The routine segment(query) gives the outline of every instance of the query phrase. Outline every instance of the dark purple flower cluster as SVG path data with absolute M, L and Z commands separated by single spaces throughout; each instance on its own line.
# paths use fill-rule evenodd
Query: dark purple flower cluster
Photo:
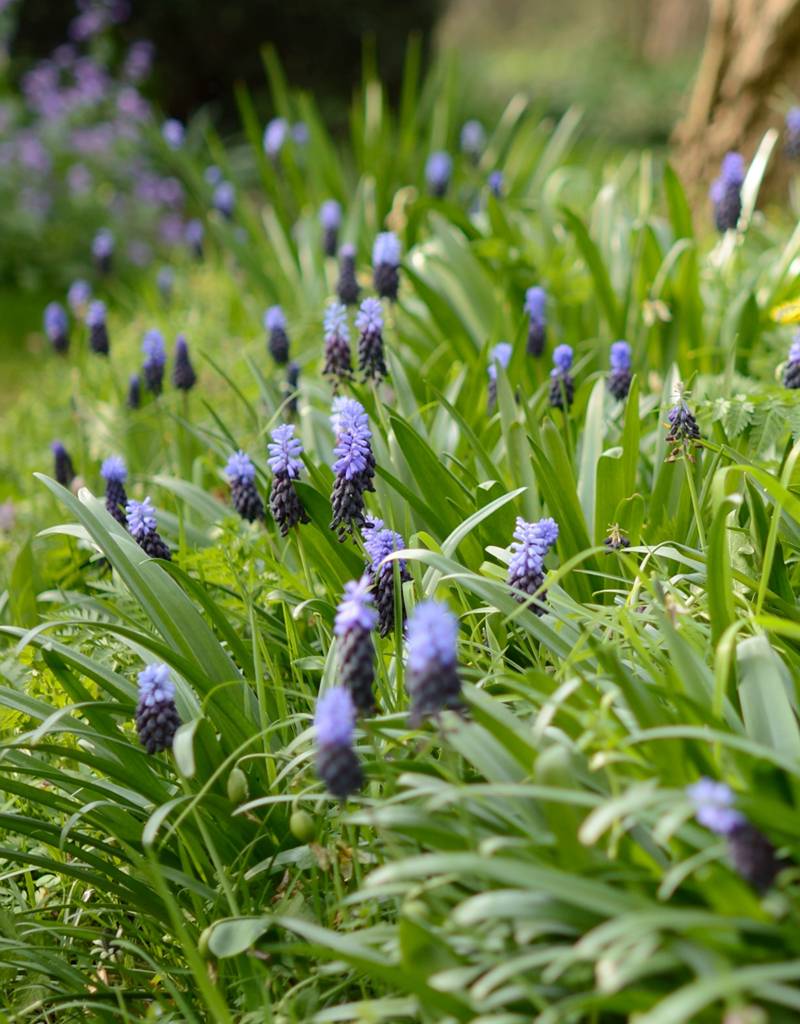
M 374 287 L 378 295 L 391 301 L 396 301 L 399 287 L 399 269 L 401 253 L 400 241 L 393 232 L 389 231 L 378 234 L 374 242 L 372 255 Z
M 339 254 L 339 276 L 336 288 L 339 299 L 345 306 L 354 305 L 359 301 L 360 289 L 355 273 L 356 249 L 352 244 L 346 243 L 341 248 Z
M 692 461 L 693 459 L 691 449 L 701 436 L 698 424 L 685 399 L 684 394 L 680 392 L 675 403 L 668 413 L 668 424 L 667 443 L 673 446 L 666 461 L 674 461 L 682 455 Z
M 342 382 L 351 379 L 352 375 L 350 337 L 346 307 L 336 302 L 331 302 L 326 309 L 324 317 L 325 359 L 323 374 L 331 379 L 335 389 Z
M 61 304 L 57 302 L 50 302 L 44 310 L 44 327 L 45 333 L 53 348 L 58 354 L 65 354 L 69 347 L 69 322 L 66 312 Z
M 740 812 L 735 807 L 735 796 L 728 785 L 707 778 L 702 778 L 685 790 L 693 805 L 698 822 L 713 832 L 726 838 L 730 857 L 734 867 L 741 877 L 760 893 L 764 893 L 770 888 L 783 865 L 777 856 L 774 847 L 767 837 Z
M 338 245 L 339 231 L 341 226 L 342 212 L 340 204 L 334 199 L 329 199 L 322 204 L 319 215 L 320 223 L 323 233 L 323 251 L 326 256 L 331 257 L 335 256 Z
M 172 373 L 172 384 L 177 389 L 187 392 L 193 388 L 197 380 L 196 373 L 190 359 L 187 339 L 182 334 L 177 337 L 175 347 L 175 355 Z
M 527 289 L 524 308 L 529 318 L 529 324 L 527 344 L 527 351 L 530 356 L 540 357 L 544 350 L 546 342 L 546 294 L 543 288 L 536 286 Z
M 247 454 L 240 450 L 231 455 L 225 467 L 225 472 L 230 484 L 232 501 L 234 507 L 241 517 L 249 522 L 263 520 L 265 516 L 264 505 L 255 483 L 256 473 L 255 467 Z
M 296 492 L 294 481 L 299 476 L 302 465 L 301 456 L 303 449 L 300 440 L 294 436 L 294 425 L 285 424 L 277 427 L 272 433 L 272 439 L 268 446 L 269 456 L 268 463 L 273 473 L 273 478 L 270 496 L 270 509 L 282 535 L 285 536 L 291 527 L 311 521 Z
M 105 506 L 110 515 L 125 528 L 127 528 L 126 508 L 128 499 L 125 487 L 127 476 L 127 470 L 124 460 L 119 456 L 110 456 L 103 461 L 101 468 L 101 475 L 105 482 Z
M 719 177 L 712 183 L 709 194 L 712 202 L 716 227 L 721 232 L 736 229 L 741 213 L 741 189 L 745 176 L 745 164 L 742 155 L 737 152 L 729 152 L 723 158 Z
M 375 710 L 373 687 L 375 671 L 375 648 L 371 633 L 377 622 L 377 614 L 372 606 L 374 600 L 368 576 L 364 576 L 358 581 L 351 581 L 345 585 L 343 600 L 338 605 L 334 626 L 334 634 L 338 639 L 339 661 L 339 673 L 341 682 L 350 692 L 356 709 L 359 713 L 368 714 Z
M 574 382 L 570 372 L 573 358 L 573 351 L 569 345 L 561 344 L 554 349 L 553 356 L 554 366 L 550 374 L 549 402 L 553 408 L 567 409 L 571 406 L 574 396 Z
M 101 355 L 108 355 L 110 346 L 106 320 L 106 309 L 104 301 L 95 300 L 90 305 L 86 317 L 86 323 L 89 330 L 89 346 L 92 351 Z
M 145 357 L 142 369 L 145 385 L 152 394 L 160 395 L 163 388 L 163 379 L 166 360 L 166 350 L 163 335 L 156 328 L 146 331 L 142 344 L 142 350 Z
M 366 568 L 371 581 L 378 612 L 380 635 L 385 637 L 391 633 L 395 626 L 394 564 L 398 566 L 399 579 L 401 584 L 411 579 L 405 560 L 393 561 L 386 561 L 388 556 L 406 546 L 403 537 L 398 533 L 385 527 L 382 520 L 366 515 L 362 535 L 369 562 Z M 405 621 L 405 610 L 402 604 L 402 591 L 400 614 L 401 623 Z
M 136 709 L 136 727 L 140 742 L 147 752 L 151 755 L 171 748 L 177 730 L 181 723 L 174 699 L 175 687 L 169 676 L 169 668 L 164 664 L 151 664 L 138 674 L 138 701 Z
M 373 298 L 367 298 L 362 303 L 354 323 L 360 334 L 358 345 L 358 356 L 359 368 L 365 381 L 371 380 L 378 384 L 387 374 L 384 353 L 383 334 L 383 314 L 380 300 Z
M 64 445 L 59 441 L 54 441 L 51 445 L 51 450 L 53 455 L 54 469 L 54 478 L 58 483 L 64 487 L 70 487 L 76 475 L 74 469 L 72 461 Z
M 337 398 L 334 403 L 331 419 L 336 439 L 334 468 L 335 477 L 331 500 L 333 515 L 330 528 L 336 531 L 341 542 L 356 528 L 362 527 L 365 523 L 364 496 L 365 491 L 374 491 L 373 479 L 375 470 L 375 461 L 371 446 L 371 434 L 366 413 L 360 403 L 353 399 Z
M 353 747 L 353 739 L 355 723 L 355 708 L 350 691 L 343 685 L 328 690 L 318 699 L 314 722 L 317 746 L 317 771 L 329 792 L 338 799 L 343 800 L 361 789 L 364 781 L 362 768 Z
M 609 527 L 609 532 L 604 540 L 604 544 L 607 549 L 611 551 L 618 551 L 630 547 L 630 541 L 623 534 L 619 525 L 615 523 Z
M 612 343 L 610 353 L 610 370 L 606 380 L 608 390 L 615 399 L 622 401 L 627 397 L 632 377 L 631 370 L 631 346 L 626 342 L 621 340 Z
M 155 511 L 149 496 L 141 502 L 130 500 L 126 503 L 125 511 L 128 531 L 138 544 L 150 557 L 171 560 L 171 551 L 158 532 Z
M 411 701 L 409 721 L 412 726 L 418 726 L 424 718 L 437 715 L 444 709 L 462 710 L 461 687 L 457 661 L 457 644 L 458 624 L 456 618 L 445 604 L 431 599 L 417 605 L 409 619 L 407 629 L 408 658 L 406 672 L 406 685 Z
M 284 365 L 289 361 L 290 343 L 287 331 L 287 322 L 282 308 L 279 304 L 268 308 L 264 313 L 263 324 L 268 336 L 268 351 L 277 364 Z
M 534 522 L 527 522 L 518 516 L 511 546 L 512 557 L 508 567 L 508 583 L 519 603 L 527 603 L 532 611 L 541 616 L 547 611 L 544 602 L 547 594 L 542 589 L 545 577 L 544 560 L 548 552 L 558 539 L 559 529 L 557 523 L 551 518 L 544 518 Z M 533 594 L 537 595 L 536 600 L 528 601 Z

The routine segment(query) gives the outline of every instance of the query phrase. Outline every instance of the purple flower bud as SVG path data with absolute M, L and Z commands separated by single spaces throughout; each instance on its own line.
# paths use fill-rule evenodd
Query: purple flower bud
M 158 271 L 156 281 L 157 288 L 163 300 L 168 303 L 171 298 L 174 284 L 174 270 L 169 266 L 161 266 Z
M 110 230 L 104 228 L 98 231 L 94 237 L 92 243 L 92 254 L 98 269 L 101 273 L 106 274 L 110 272 L 112 259 L 114 248 L 114 237 Z
M 110 346 L 106 320 L 106 304 L 99 300 L 94 300 L 90 306 L 86 318 L 86 323 L 89 329 L 89 344 L 92 351 L 101 355 L 108 355 Z
M 149 73 L 152 65 L 155 49 L 151 41 L 141 40 L 133 43 L 128 51 L 123 68 L 123 76 L 133 82 L 141 82 Z
M 153 394 L 157 395 L 161 393 L 163 384 L 163 375 L 166 362 L 166 350 L 163 335 L 156 329 L 151 329 L 145 333 L 142 344 L 142 348 L 145 358 L 143 365 L 143 370 L 146 386 Z
M 682 395 L 679 395 L 675 404 L 668 412 L 669 429 L 666 439 L 673 447 L 666 461 L 674 461 L 682 455 L 693 461 L 690 448 L 701 436 L 697 422 L 694 416 Z
M 61 304 L 57 302 L 51 302 L 46 306 L 43 319 L 45 332 L 54 350 L 61 354 L 66 353 L 69 347 L 69 323 L 66 312 Z
M 395 622 L 394 578 L 393 563 L 384 560 L 395 551 L 401 550 L 406 546 L 403 538 L 399 533 L 384 527 L 383 521 L 369 516 L 365 516 L 365 524 L 362 530 L 362 538 L 369 561 L 367 568 L 373 587 L 379 619 L 379 629 L 381 636 L 386 636 L 394 630 Z M 401 584 L 411 579 L 405 560 L 399 560 L 398 567 Z M 401 620 L 405 622 L 405 609 L 401 604 Z
M 138 701 L 136 711 L 136 724 L 138 737 L 148 754 L 153 754 L 169 749 L 172 745 L 180 720 L 174 700 L 175 688 L 170 678 L 168 667 L 164 664 L 154 664 L 148 666 L 138 674 Z
M 166 560 L 171 560 L 170 550 L 159 534 L 157 528 L 157 518 L 150 498 L 146 497 L 142 502 L 129 500 L 125 507 L 128 531 L 141 547 L 149 556 Z
M 475 160 L 480 156 L 484 149 L 486 144 L 486 133 L 481 123 L 473 118 L 464 123 L 461 130 L 460 139 L 460 148 L 463 153 Z
M 178 149 L 183 145 L 185 134 L 185 130 L 183 124 L 177 119 L 171 118 L 164 121 L 162 128 L 162 135 L 167 145 L 174 149 Z
M 511 546 L 512 557 L 508 569 L 508 583 L 518 601 L 525 602 L 533 594 L 539 592 L 539 598 L 528 606 L 538 615 L 543 615 L 546 611 L 543 601 L 546 595 L 541 589 L 544 579 L 544 557 L 557 540 L 559 529 L 555 521 L 548 517 L 535 522 L 527 522 L 518 516 Z
M 370 631 L 375 628 L 377 621 L 377 615 L 373 607 L 373 596 L 370 589 L 370 582 L 368 576 L 364 576 L 358 581 L 351 581 L 345 584 L 343 600 L 338 604 L 334 627 L 334 633 L 337 637 L 341 637 L 352 630 L 359 630 Z
M 78 279 L 73 282 L 69 288 L 67 298 L 68 304 L 73 314 L 77 316 L 82 314 L 91 297 L 91 286 L 86 280 Z
M 539 285 L 527 289 L 524 307 L 529 319 L 529 329 L 527 345 L 528 354 L 535 357 L 540 357 L 543 353 L 546 341 L 546 292 Z
M 225 470 L 226 475 L 231 482 L 237 481 L 242 482 L 247 481 L 254 482 L 256 475 L 256 468 L 247 454 L 240 450 L 230 456 L 226 465 Z
M 51 450 L 53 454 L 54 466 L 54 478 L 62 487 L 70 487 L 75 477 L 75 473 L 71 458 L 64 446 L 60 441 L 54 441 L 51 445 Z
M 729 152 L 723 158 L 720 176 L 712 183 L 709 194 L 712 201 L 717 229 L 722 232 L 736 228 L 741 212 L 741 188 L 745 175 L 745 165 L 743 157 L 738 152 Z
M 101 476 L 106 482 L 124 483 L 127 478 L 127 469 L 124 460 L 119 455 L 113 455 L 106 458 L 101 465 Z
M 129 409 L 139 409 L 141 402 L 141 387 L 139 375 L 134 373 L 130 376 L 127 397 L 127 404 Z
M 452 159 L 449 154 L 443 151 L 438 151 L 431 154 L 427 161 L 425 169 L 425 176 L 428 189 L 432 195 L 441 199 L 445 194 L 449 185 L 452 172 Z
M 507 342 L 500 342 L 490 350 L 490 360 L 488 368 L 488 375 L 491 380 L 496 380 L 498 365 L 505 370 L 508 367 L 513 353 L 513 348 L 511 344 Z
M 300 456 L 303 450 L 300 440 L 294 437 L 294 426 L 290 424 L 282 424 L 272 431 L 272 440 L 268 445 L 269 456 L 268 463 L 273 473 L 273 478 L 270 496 L 270 509 L 282 535 L 286 535 L 290 528 L 301 523 L 309 523 L 309 519 L 292 482 L 299 476 L 302 463 Z
M 287 411 L 291 414 L 296 414 L 297 410 L 300 368 L 298 363 L 290 362 L 287 369 L 286 387 L 284 391 L 284 395 Z
M 232 500 L 234 507 L 241 517 L 247 521 L 252 522 L 264 519 L 264 506 L 255 484 L 256 470 L 249 456 L 240 450 L 231 455 L 225 467 L 225 471 L 231 486 Z
M 342 381 L 350 378 L 352 374 L 351 367 L 350 335 L 347 320 L 347 311 L 345 306 L 336 302 L 332 302 L 327 306 L 324 317 L 325 351 L 325 362 L 323 370 L 323 374 L 333 379 L 335 385 Z
M 371 633 L 377 622 L 377 615 L 373 607 L 373 597 L 369 576 L 363 576 L 358 582 L 352 581 L 345 585 L 344 597 L 338 606 L 334 626 L 334 633 L 338 639 L 339 671 L 341 682 L 348 689 L 359 712 L 370 713 L 375 707 L 373 691 L 375 650 Z
M 686 792 L 693 804 L 698 822 L 710 830 L 721 835 L 728 835 L 733 828 L 745 820 L 743 815 L 734 808 L 735 798 L 732 790 L 726 784 L 703 777 L 691 786 L 687 787 Z
M 551 371 L 551 375 L 567 373 L 571 369 L 573 358 L 573 350 L 569 345 L 563 344 L 556 347 L 553 353 L 554 370 Z
M 341 543 L 354 529 L 365 524 L 364 492 L 374 490 L 375 461 L 371 446 L 371 435 L 367 415 L 360 403 L 352 399 L 336 399 L 333 407 L 332 424 L 336 438 L 334 470 L 335 477 L 331 500 L 333 515 L 330 528 L 336 531 Z
M 213 187 L 217 185 L 222 181 L 223 177 L 221 169 L 215 165 L 210 165 L 205 170 L 203 176 L 206 183 Z
M 213 207 L 227 219 L 232 219 L 235 205 L 235 188 L 229 181 L 222 181 L 216 186 L 213 196 Z
M 273 159 L 277 158 L 287 139 L 289 131 L 289 126 L 287 120 L 281 117 L 269 121 L 265 128 L 263 138 L 263 147 L 266 154 L 269 158 Z
M 263 322 L 268 334 L 268 349 L 273 359 L 280 365 L 287 364 L 289 357 L 290 343 L 286 328 L 286 319 L 281 306 L 276 305 L 267 309 L 264 315 Z
M 187 392 L 192 389 L 196 382 L 197 377 L 190 359 L 187 340 L 184 335 L 179 335 L 176 340 L 175 349 L 175 358 L 172 375 L 172 383 L 175 388 Z
M 360 332 L 358 348 L 359 366 L 365 381 L 372 380 L 379 383 L 387 374 L 382 333 L 383 325 L 383 313 L 380 301 L 374 298 L 367 298 L 362 303 L 355 320 L 356 327 Z
M 417 605 L 409 619 L 407 629 L 407 643 L 408 655 L 406 684 L 411 700 L 410 724 L 416 726 L 427 716 L 436 715 L 446 707 L 458 711 L 461 707 L 460 695 L 461 687 L 457 665 L 457 646 L 458 624 L 457 619 L 445 604 L 431 599 Z
M 124 485 L 127 478 L 127 470 L 124 460 L 119 456 L 108 456 L 101 465 L 101 475 L 106 482 L 105 495 L 106 508 L 110 515 L 118 521 L 123 527 L 127 527 L 127 520 L 125 509 L 128 499 Z
M 315 715 L 314 723 L 317 743 L 320 747 L 347 746 L 352 745 L 355 725 L 355 709 L 349 691 L 343 687 L 333 687 L 325 692 L 318 700 Z
M 356 251 L 352 244 L 347 243 L 339 250 L 339 277 L 336 288 L 339 299 L 344 305 L 355 305 L 358 301 L 360 290 L 355 271 Z
M 274 429 L 271 435 L 272 441 L 268 443 L 269 458 L 268 463 L 273 473 L 285 475 L 291 478 L 298 478 L 302 466 L 301 456 L 304 449 L 300 440 L 294 436 L 295 427 L 291 424 L 282 424 Z
M 320 223 L 324 230 L 329 230 L 336 231 L 341 227 L 342 211 L 341 206 L 337 200 L 333 199 L 327 199 L 321 206 L 319 215 Z
M 554 366 L 550 373 L 551 379 L 549 394 L 550 405 L 556 408 L 568 408 L 572 403 L 574 395 L 574 383 L 570 373 L 573 357 L 573 350 L 569 345 L 563 344 L 556 347 L 553 354 Z
M 626 341 L 618 341 L 611 344 L 610 355 L 610 371 L 606 381 L 609 392 L 619 401 L 624 400 L 628 394 L 632 377 L 631 372 L 631 347 Z
M 164 701 L 173 699 L 175 695 L 175 687 L 170 678 L 168 665 L 163 664 L 150 664 L 138 674 L 138 686 L 139 698 L 145 706 L 149 707 Z
M 373 245 L 373 281 L 375 289 L 380 297 L 395 301 L 397 297 L 399 282 L 399 268 L 401 249 L 399 240 L 393 232 L 389 231 L 378 234 Z
M 498 199 L 502 199 L 504 192 L 504 176 L 502 170 L 494 170 L 489 175 L 487 179 L 488 188 L 494 197 Z

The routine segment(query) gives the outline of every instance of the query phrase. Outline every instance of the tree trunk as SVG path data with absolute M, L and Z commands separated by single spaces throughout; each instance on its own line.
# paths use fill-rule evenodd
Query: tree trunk
M 685 119 L 676 128 L 674 140 L 678 147 L 678 166 L 684 181 L 697 198 L 717 172 L 719 161 L 727 150 L 738 149 L 750 160 L 764 131 L 771 126 L 780 127 L 782 120 L 781 100 L 776 98 L 776 90 L 796 89 L 800 82 L 800 0 L 711 0 L 710 18 L 705 47 Z

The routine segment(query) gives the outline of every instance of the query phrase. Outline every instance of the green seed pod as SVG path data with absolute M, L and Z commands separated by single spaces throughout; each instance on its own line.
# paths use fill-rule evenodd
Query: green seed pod
M 301 810 L 297 810 L 292 813 L 290 820 L 290 830 L 293 836 L 298 840 L 305 843 L 311 842 L 314 838 L 316 833 L 315 825 L 312 817 L 308 812 Z
M 227 784 L 227 791 L 228 799 L 234 804 L 239 804 L 247 800 L 249 793 L 249 788 L 247 778 L 244 772 L 239 767 L 234 767 L 229 774 Z

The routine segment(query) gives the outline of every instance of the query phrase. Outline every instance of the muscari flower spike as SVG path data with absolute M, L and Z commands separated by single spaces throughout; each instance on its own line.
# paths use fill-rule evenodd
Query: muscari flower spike
M 375 650 L 372 633 L 377 623 L 377 614 L 373 606 L 374 599 L 369 578 L 365 575 L 358 581 L 352 581 L 345 584 L 343 600 L 338 605 L 334 625 L 334 633 L 338 640 L 340 682 L 349 690 L 358 713 L 370 713 L 375 710 L 375 702 L 373 693 Z
M 503 198 L 504 192 L 504 176 L 502 170 L 494 170 L 488 175 L 487 182 L 488 187 L 492 195 L 497 199 Z
M 626 342 L 621 340 L 613 343 L 610 350 L 610 370 L 606 379 L 607 389 L 612 396 L 619 401 L 623 401 L 627 397 L 632 377 L 631 370 L 631 346 Z
M 458 625 L 456 617 L 445 604 L 431 599 L 417 605 L 409 618 L 407 628 L 407 642 L 408 656 L 406 672 L 406 684 L 411 700 L 409 722 L 412 727 L 419 725 L 424 718 L 438 715 L 443 709 L 462 710 L 461 689 L 457 660 L 457 645 Z
M 463 124 L 460 135 L 460 147 L 462 152 L 474 161 L 478 160 L 484 150 L 486 142 L 486 134 L 482 124 L 477 119 L 470 119 Z
M 353 399 L 341 398 L 335 400 L 333 407 L 332 424 L 336 437 L 334 471 L 335 476 L 331 499 L 333 513 L 330 528 L 336 531 L 339 541 L 343 542 L 355 527 L 360 528 L 365 524 L 364 492 L 375 490 L 373 482 L 375 461 L 371 446 L 371 435 L 367 415 L 360 403 Z
M 614 523 L 609 528 L 609 532 L 604 540 L 604 544 L 607 549 L 611 551 L 617 551 L 630 547 L 630 541 L 622 534 L 619 524 Z
M 314 721 L 317 749 L 317 772 L 331 794 L 342 801 L 363 787 L 363 772 L 353 747 L 353 739 L 355 723 L 355 709 L 350 691 L 345 686 L 337 686 L 328 690 L 318 699 Z
M 43 321 L 45 333 L 55 352 L 65 354 L 69 347 L 69 322 L 66 312 L 61 304 L 57 302 L 51 302 L 45 307 Z
M 92 351 L 101 355 L 109 355 L 109 338 L 106 321 L 106 308 L 105 303 L 99 300 L 95 300 L 90 305 L 86 317 L 86 323 L 89 329 L 89 345 Z
M 789 109 L 786 115 L 785 122 L 785 151 L 788 156 L 793 159 L 800 159 L 800 107 L 794 106 Z
M 70 487 L 76 475 L 74 469 L 72 461 L 62 442 L 58 441 L 54 441 L 51 445 L 51 449 L 53 456 L 54 478 L 57 482 L 64 487 Z
M 323 370 L 323 374 L 331 378 L 335 388 L 343 381 L 351 379 L 352 375 L 349 327 L 347 321 L 347 311 L 345 306 L 334 301 L 327 306 L 324 317 L 325 353 L 325 362 Z
M 131 499 L 127 503 L 125 509 L 128 531 L 138 544 L 149 556 L 166 560 L 171 560 L 171 551 L 158 532 L 156 514 L 150 498 L 146 496 L 142 503 Z
M 142 348 L 145 358 L 142 369 L 146 387 L 156 396 L 162 392 L 164 371 L 166 360 L 166 353 L 164 339 L 160 331 L 152 328 L 145 333 L 142 344 Z
M 174 699 L 175 691 L 174 684 L 170 678 L 168 666 L 164 664 L 153 664 L 148 666 L 138 674 L 138 699 L 135 718 L 138 737 L 148 754 L 154 754 L 171 748 L 175 734 L 181 723 Z
M 202 221 L 194 217 L 187 222 L 184 231 L 184 241 L 197 260 L 203 258 L 203 246 L 205 230 Z
M 452 174 L 452 159 L 446 151 L 438 151 L 431 154 L 427 161 L 425 169 L 425 179 L 429 191 L 435 198 L 442 198 L 446 194 Z
M 300 368 L 297 362 L 293 361 L 288 364 L 287 370 L 286 383 L 284 391 L 284 398 L 286 405 L 287 412 L 291 415 L 296 415 L 298 407 L 298 397 Z
M 235 205 L 235 189 L 232 183 L 225 181 L 221 181 L 214 189 L 212 200 L 212 205 L 225 219 L 230 220 L 233 216 Z
M 185 130 L 183 124 L 178 120 L 174 118 L 170 118 L 165 120 L 162 126 L 162 136 L 164 140 L 170 148 L 177 149 L 181 147 L 183 143 L 185 135 Z
M 111 270 L 114 247 L 114 237 L 110 230 L 103 228 L 98 231 L 93 239 L 91 248 L 96 267 L 101 274 L 108 274 Z
M 263 146 L 265 154 L 271 159 L 276 159 L 288 138 L 289 132 L 289 125 L 285 118 L 279 117 L 271 120 L 266 125 L 263 136 Z
M 384 325 L 382 308 L 379 300 L 369 297 L 362 302 L 354 323 L 359 332 L 358 353 L 359 369 L 362 373 L 364 381 L 371 380 L 378 384 L 387 374 L 387 368 L 385 362 L 382 330 Z
M 375 289 L 380 297 L 395 301 L 397 297 L 399 285 L 399 269 L 401 249 L 399 240 L 394 232 L 389 231 L 378 234 L 374 242 L 372 255 L 373 269 L 373 281 Z
M 342 214 L 341 206 L 337 200 L 329 199 L 322 203 L 319 214 L 319 218 L 323 233 L 323 250 L 325 255 L 329 257 L 335 256 L 338 244 L 338 236 L 341 224 Z
M 300 457 L 303 450 L 301 441 L 294 436 L 294 426 L 290 424 L 282 424 L 272 431 L 272 439 L 268 446 L 269 456 L 268 463 L 273 473 L 273 477 L 269 502 L 272 515 L 284 537 L 293 526 L 311 521 L 296 492 L 294 481 L 299 476 L 302 465 Z
M 270 307 L 264 312 L 263 325 L 268 334 L 268 351 L 277 364 L 284 365 L 288 362 L 289 357 L 290 343 L 287 331 L 287 322 L 281 306 L 275 305 Z
M 264 520 L 265 514 L 264 505 L 255 483 L 256 468 L 247 454 L 240 450 L 230 456 L 225 467 L 225 473 L 231 486 L 231 495 L 233 506 L 241 517 L 249 522 Z
M 512 346 L 507 342 L 501 342 L 492 348 L 488 367 L 488 413 L 492 413 L 496 405 L 497 397 L 497 368 L 507 369 L 513 352 Z
M 336 288 L 337 294 L 341 302 L 345 305 L 354 305 L 359 301 L 360 289 L 355 273 L 356 251 L 354 244 L 346 243 L 341 248 L 339 252 L 339 276 Z
M 67 301 L 70 309 L 75 316 L 80 316 L 84 315 L 92 294 L 90 283 L 82 279 L 77 279 L 70 285 L 67 296 Z
M 697 821 L 711 831 L 726 838 L 728 843 L 728 851 L 734 867 L 741 877 L 762 894 L 770 888 L 783 865 L 777 856 L 774 846 L 764 834 L 746 818 L 744 814 L 735 808 L 735 794 L 726 784 L 704 777 L 686 788 L 686 793 L 693 805 Z
M 573 350 L 569 345 L 563 344 L 556 347 L 553 353 L 554 366 L 550 373 L 551 379 L 549 394 L 549 402 L 552 407 L 563 409 L 571 406 L 574 395 L 574 383 L 570 372 L 573 358 Z
M 544 559 L 557 540 L 559 532 L 558 524 L 551 518 L 544 518 L 534 522 L 528 522 L 517 516 L 513 542 L 510 547 L 512 557 L 508 567 L 507 581 L 513 592 L 516 599 L 521 603 L 528 603 L 531 610 L 540 617 L 547 611 L 544 602 L 546 594 L 541 588 L 545 579 Z M 527 600 L 538 591 L 537 599 L 531 602 Z
M 190 359 L 187 339 L 181 334 L 176 338 L 174 362 L 172 372 L 172 383 L 175 388 L 187 392 L 193 388 L 197 380 L 196 373 Z
M 384 561 L 393 552 L 406 548 L 402 535 L 386 527 L 382 520 L 367 515 L 362 530 L 362 537 L 367 555 L 370 560 L 366 568 L 371 582 L 378 614 L 379 632 L 382 637 L 389 635 L 395 627 L 395 601 L 393 564 L 397 564 L 401 584 L 411 579 L 405 560 Z M 402 589 L 401 591 L 401 621 L 405 623 L 405 610 L 402 604 Z
M 745 164 L 741 153 L 731 151 L 727 153 L 723 158 L 719 177 L 712 183 L 709 194 L 713 205 L 715 224 L 719 232 L 736 229 L 741 212 L 741 188 L 745 175 Z
M 110 515 L 124 527 L 127 527 L 127 518 L 125 510 L 128 500 L 127 494 L 124 486 L 127 478 L 127 467 L 121 456 L 113 455 L 106 458 L 101 465 L 101 475 L 105 482 L 105 506 Z
M 665 441 L 673 447 L 666 460 L 670 462 L 676 460 L 682 455 L 693 461 L 691 448 L 701 437 L 697 422 L 686 401 L 686 393 L 683 389 L 682 385 L 678 384 L 675 389 L 675 402 L 668 412 L 668 433 Z
M 141 384 L 139 375 L 135 373 L 130 376 L 127 395 L 127 403 L 128 408 L 134 410 L 139 408 L 141 404 Z
M 798 331 L 793 340 L 789 350 L 787 361 L 784 368 L 783 375 L 783 385 L 789 389 L 796 389 L 800 388 L 800 331 Z
M 525 311 L 529 318 L 529 327 L 527 345 L 528 354 L 535 357 L 541 356 L 544 350 L 546 339 L 546 291 L 537 285 L 527 289 L 524 306 Z

